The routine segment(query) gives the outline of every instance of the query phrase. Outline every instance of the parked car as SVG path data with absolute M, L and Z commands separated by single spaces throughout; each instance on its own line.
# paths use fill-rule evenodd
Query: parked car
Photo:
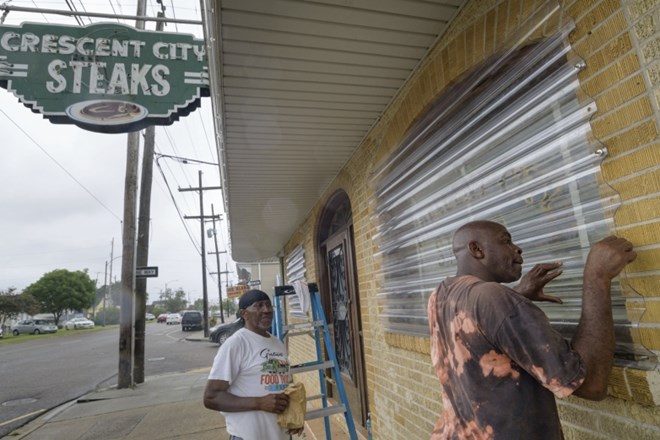
M 168 313 L 166 320 L 166 324 L 169 325 L 181 324 L 181 315 L 178 313 L 170 313 L 169 315 Z
M 29 319 L 20 321 L 12 327 L 12 333 L 15 337 L 21 334 L 30 334 L 53 333 L 57 332 L 58 329 L 56 325 L 48 321 L 42 320 Z
M 3 338 L 4 337 L 4 333 L 3 326 L 0 326 L 0 338 Z
M 203 330 L 203 315 L 201 311 L 191 310 L 186 311 L 182 312 L 181 319 L 182 331 Z
M 234 322 L 220 324 L 214 327 L 209 330 L 209 341 L 221 345 L 232 335 L 238 330 L 244 326 L 244 322 L 242 318 L 238 317 Z
M 167 317 L 169 313 L 162 313 L 158 315 L 157 319 L 157 323 L 162 323 L 166 322 L 167 318 Z
M 95 327 L 94 322 L 86 318 L 82 317 L 77 317 L 67 321 L 64 325 L 65 330 L 79 329 L 91 329 Z
M 155 315 L 154 315 L 150 313 L 145 313 L 145 319 L 146 321 L 150 321 L 156 319 Z

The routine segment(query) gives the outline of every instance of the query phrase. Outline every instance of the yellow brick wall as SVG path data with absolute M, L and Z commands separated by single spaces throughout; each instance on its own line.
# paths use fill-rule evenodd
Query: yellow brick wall
M 319 217 L 328 198 L 338 189 L 346 191 L 352 203 L 359 291 L 364 334 L 369 405 L 376 439 L 423 439 L 428 437 L 441 410 L 439 384 L 430 366 L 428 339 L 387 334 L 378 318 L 380 306 L 376 298 L 379 289 L 377 248 L 371 237 L 375 227 L 371 220 L 372 177 L 379 164 L 391 154 L 411 124 L 449 83 L 494 53 L 520 22 L 543 2 L 539 0 L 472 0 L 465 7 L 376 125 L 288 243 L 287 252 L 300 243 L 304 245 L 308 281 L 316 281 L 318 272 L 315 249 Z M 619 194 L 622 204 L 615 215 L 616 233 L 631 240 L 638 250 L 638 258 L 621 277 L 630 319 L 643 323 L 632 332 L 634 338 L 656 353 L 660 352 L 660 139 L 658 126 L 660 119 L 660 0 L 560 0 L 562 21 L 573 20 L 577 29 L 569 36 L 575 53 L 586 61 L 587 68 L 579 74 L 585 99 L 593 100 L 599 110 L 592 120 L 593 133 L 610 152 L 602 167 L 602 178 Z M 660 373 L 656 364 L 647 370 L 615 368 L 611 381 L 610 396 L 604 402 L 591 402 L 572 397 L 558 402 L 566 439 L 660 439 Z M 308 358 L 312 353 L 310 344 L 291 342 L 290 349 L 293 361 Z M 557 23 L 547 23 L 546 30 L 553 30 Z

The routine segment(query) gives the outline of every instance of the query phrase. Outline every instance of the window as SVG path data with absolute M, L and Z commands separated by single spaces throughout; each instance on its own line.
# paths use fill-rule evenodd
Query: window
M 485 62 L 452 86 L 435 101 L 408 133 L 398 149 L 375 176 L 377 240 L 382 261 L 380 302 L 382 306 L 381 319 L 389 332 L 428 337 L 426 306 L 428 297 L 442 279 L 455 274 L 455 262 L 451 249 L 452 234 L 459 226 L 471 220 L 488 219 L 504 224 L 524 251 L 526 273 L 535 263 L 560 260 L 564 262 L 564 274 L 546 287 L 546 293 L 559 296 L 565 301 L 563 305 L 539 303 L 555 327 L 568 337 L 574 332 L 580 313 L 582 272 L 590 244 L 613 232 L 613 213 L 617 206 L 617 195 L 599 180 L 600 163 L 608 152 L 592 138 L 589 121 L 596 109 L 592 102 L 579 102 L 576 95 L 579 85 L 577 74 L 583 64 L 581 60 L 570 58 L 566 38 L 572 27 L 568 26 L 552 36 L 523 46 L 518 46 Z M 626 315 L 625 300 L 616 282 L 613 286 L 614 317 L 616 326 L 618 363 L 644 359 L 648 352 L 632 342 L 629 330 L 633 324 Z

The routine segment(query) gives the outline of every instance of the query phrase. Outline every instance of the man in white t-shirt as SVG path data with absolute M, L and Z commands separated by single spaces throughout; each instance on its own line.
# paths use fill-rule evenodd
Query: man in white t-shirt
M 219 349 L 210 372 L 204 396 L 204 404 L 206 408 L 221 411 L 225 418 L 230 440 L 286 440 L 289 434 L 293 435 L 301 433 L 303 429 L 291 430 L 286 432 L 277 424 L 277 414 L 281 413 L 288 407 L 289 397 L 282 392 L 290 383 L 289 365 L 285 346 L 280 340 L 269 333 L 273 317 L 273 307 L 267 294 L 259 290 L 250 290 L 242 295 L 239 301 L 239 313 L 245 323 L 244 327 L 232 335 Z

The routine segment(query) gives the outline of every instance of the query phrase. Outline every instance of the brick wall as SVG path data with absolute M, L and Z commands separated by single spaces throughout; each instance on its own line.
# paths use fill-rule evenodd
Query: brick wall
M 543 2 L 527 0 L 474 0 L 469 2 L 360 146 L 351 160 L 319 201 L 306 221 L 291 238 L 286 251 L 303 242 L 305 249 L 308 281 L 316 281 L 317 272 L 315 251 L 318 220 L 325 202 L 336 189 L 343 189 L 349 195 L 353 212 L 358 279 L 364 334 L 369 400 L 375 439 L 427 439 L 441 410 L 439 384 L 430 366 L 428 339 L 386 334 L 378 319 L 378 261 L 372 237 L 374 226 L 370 220 L 371 176 L 380 163 L 396 148 L 406 130 L 432 100 L 452 81 L 493 53 L 518 24 Z M 641 322 L 632 335 L 657 355 L 660 351 L 660 146 L 658 131 L 660 110 L 660 0 L 561 0 L 561 20 L 574 20 L 577 29 L 569 36 L 575 53 L 586 61 L 587 68 L 579 74 L 585 99 L 594 99 L 599 110 L 592 120 L 592 132 L 610 152 L 602 167 L 602 177 L 620 196 L 622 204 L 615 215 L 616 233 L 633 241 L 639 258 L 627 268 L 621 279 L 631 320 Z M 646 369 L 616 368 L 611 380 L 610 397 L 600 403 L 571 398 L 558 402 L 566 439 L 660 439 L 660 372 L 657 365 L 652 364 Z M 311 345 L 293 342 L 290 348 L 293 359 L 309 357 Z M 312 380 L 308 385 L 312 390 L 316 385 Z M 556 24 L 548 23 L 548 30 Z

